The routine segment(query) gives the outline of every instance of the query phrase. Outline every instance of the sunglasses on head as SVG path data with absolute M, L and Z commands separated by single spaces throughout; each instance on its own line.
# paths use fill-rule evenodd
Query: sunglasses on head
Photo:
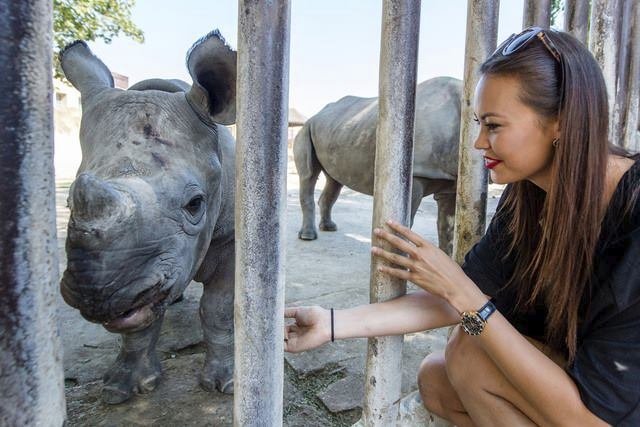
M 559 51 L 551 40 L 546 34 L 546 32 L 551 31 L 538 27 L 530 27 L 517 34 L 513 34 L 502 43 L 491 56 L 493 56 L 499 53 L 504 56 L 508 56 L 518 51 L 535 39 L 540 40 L 552 56 L 560 63 L 561 61 L 561 57 Z

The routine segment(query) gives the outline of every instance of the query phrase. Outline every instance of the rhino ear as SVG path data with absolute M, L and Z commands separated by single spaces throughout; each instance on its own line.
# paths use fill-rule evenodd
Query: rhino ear
M 217 29 L 195 43 L 187 54 L 187 67 L 194 82 L 186 96 L 190 105 L 203 120 L 226 125 L 235 123 L 236 109 L 236 53 L 225 42 Z
M 93 95 L 105 89 L 114 87 L 114 83 L 112 75 L 110 71 L 104 63 L 93 54 L 85 42 L 81 41 L 75 41 L 64 48 L 60 53 L 60 62 L 65 75 L 75 88 L 80 91 L 83 99 L 87 99 Z

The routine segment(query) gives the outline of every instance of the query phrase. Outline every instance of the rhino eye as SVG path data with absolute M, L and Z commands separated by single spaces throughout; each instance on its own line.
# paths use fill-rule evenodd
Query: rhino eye
M 196 217 L 200 212 L 202 208 L 204 200 L 203 196 L 199 195 L 194 197 L 185 205 L 184 209 L 188 211 L 193 217 Z

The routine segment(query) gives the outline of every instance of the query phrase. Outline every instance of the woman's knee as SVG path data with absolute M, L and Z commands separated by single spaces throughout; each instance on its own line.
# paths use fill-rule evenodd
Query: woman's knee
M 440 352 L 438 353 L 432 353 L 423 360 L 418 371 L 418 387 L 424 405 L 429 411 L 443 417 L 446 411 L 442 403 L 452 401 L 450 394 L 454 393 L 449 383 L 445 369 L 445 361 L 444 354 Z
M 482 359 L 479 354 L 482 350 L 472 341 L 473 338 L 464 333 L 459 327 L 456 327 L 447 344 L 445 351 L 445 369 L 450 382 L 454 389 L 461 387 L 467 389 L 473 385 L 473 379 L 478 373 L 480 366 L 479 359 Z

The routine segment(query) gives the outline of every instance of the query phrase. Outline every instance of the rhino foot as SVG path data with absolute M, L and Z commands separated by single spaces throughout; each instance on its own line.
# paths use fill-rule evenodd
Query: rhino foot
M 311 229 L 301 229 L 298 234 L 298 238 L 302 240 L 316 240 L 317 238 L 317 233 L 315 230 Z
M 155 352 L 151 354 L 144 352 L 122 352 L 103 378 L 104 384 L 102 391 L 102 402 L 109 404 L 118 404 L 129 400 L 133 394 L 142 394 L 147 393 L 155 389 L 159 382 L 162 373 L 160 362 Z
M 336 223 L 330 220 L 322 220 L 319 224 L 319 229 L 322 231 L 328 231 L 330 232 L 337 231 L 337 227 Z
M 200 379 L 200 383 L 203 388 L 208 391 L 212 391 L 216 390 L 225 394 L 233 394 L 234 390 L 233 377 L 233 364 L 229 363 L 225 364 L 217 361 L 208 362 L 206 360 Z

